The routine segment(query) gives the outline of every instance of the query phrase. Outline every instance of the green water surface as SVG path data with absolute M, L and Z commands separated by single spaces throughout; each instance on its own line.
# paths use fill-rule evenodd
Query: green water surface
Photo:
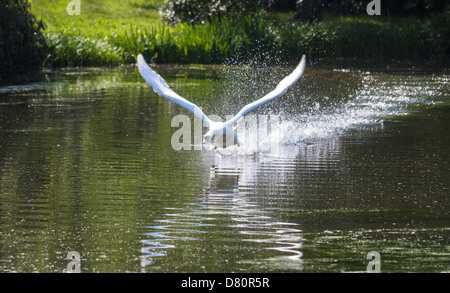
M 441 72 L 390 72 L 308 68 L 301 80 L 284 96 L 261 107 L 254 115 L 280 115 L 282 122 L 279 148 L 276 153 L 269 151 L 220 155 L 210 150 L 173 150 L 170 140 L 177 128 L 170 126 L 173 116 L 183 114 L 194 119 L 192 114 L 155 94 L 134 67 L 103 69 L 95 68 L 64 70 L 46 74 L 38 83 L 0 88 L 0 272 L 65 272 L 70 262 L 66 255 L 71 251 L 79 252 L 81 272 L 365 272 L 369 266 L 368 252 L 379 252 L 381 272 L 448 272 L 450 264 L 450 122 L 449 75 Z M 175 91 L 201 106 L 206 113 L 222 116 L 234 114 L 244 105 L 274 88 L 293 67 L 273 66 L 260 68 L 220 66 L 159 66 L 158 70 Z

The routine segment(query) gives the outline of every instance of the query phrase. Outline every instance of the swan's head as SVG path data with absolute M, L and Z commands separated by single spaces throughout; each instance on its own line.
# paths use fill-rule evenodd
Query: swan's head
M 203 137 L 203 144 L 209 143 L 213 144 L 215 138 L 215 134 L 213 130 L 209 130 Z

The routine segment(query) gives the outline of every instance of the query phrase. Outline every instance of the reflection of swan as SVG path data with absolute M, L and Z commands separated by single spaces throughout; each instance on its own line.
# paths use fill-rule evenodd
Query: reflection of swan
M 268 161 L 256 156 L 214 156 L 214 164 L 210 166 L 209 183 L 204 186 L 202 196 L 195 195 L 181 205 L 174 205 L 169 201 L 167 206 L 161 206 L 161 210 L 147 227 L 141 249 L 141 264 L 143 272 L 158 270 L 172 270 L 174 265 L 178 271 L 196 272 L 210 269 L 203 257 L 197 259 L 199 252 L 218 255 L 217 264 L 212 264 L 215 270 L 225 270 L 234 266 L 239 269 L 250 264 L 268 269 L 272 268 L 284 271 L 300 271 L 303 266 L 303 234 L 299 223 L 285 221 L 272 211 L 273 206 L 265 200 L 274 190 L 266 189 L 264 184 L 271 184 L 263 174 L 273 167 L 278 168 L 278 179 L 284 178 L 284 170 L 285 164 L 279 164 L 275 161 Z M 180 252 L 184 260 L 189 258 L 189 262 L 180 262 Z M 255 188 L 259 183 L 263 183 L 262 189 Z M 209 153 L 202 153 L 201 156 L 207 156 L 211 158 Z M 261 189 L 270 194 L 260 194 Z M 230 246 L 235 248 L 230 252 Z
M 303 235 L 297 223 L 280 221 L 267 214 L 259 201 L 247 194 L 246 187 L 257 185 L 261 163 L 258 157 L 215 157 L 215 163 L 210 170 L 210 188 L 205 191 L 205 201 L 204 206 L 214 214 L 227 214 L 231 220 L 226 226 L 239 232 L 238 240 L 254 244 L 269 250 L 277 251 L 281 254 L 274 254 L 268 258 L 254 260 L 259 263 L 263 262 L 267 265 L 290 270 L 299 270 L 303 269 L 302 252 Z
M 235 131 L 238 123 L 242 117 L 252 110 L 284 94 L 288 88 L 295 84 L 302 75 L 305 68 L 305 56 L 302 57 L 301 61 L 292 73 L 283 79 L 273 91 L 261 98 L 245 106 L 232 118 L 225 122 L 216 122 L 211 120 L 203 113 L 199 107 L 175 93 L 167 84 L 162 77 L 152 70 L 148 65 L 140 53 L 137 59 L 137 64 L 140 72 L 143 77 L 153 88 L 155 92 L 168 99 L 176 103 L 190 111 L 200 118 L 207 124 L 208 130 L 204 137 L 203 143 L 210 143 L 216 147 L 223 148 L 234 145 L 240 145 L 236 131 Z

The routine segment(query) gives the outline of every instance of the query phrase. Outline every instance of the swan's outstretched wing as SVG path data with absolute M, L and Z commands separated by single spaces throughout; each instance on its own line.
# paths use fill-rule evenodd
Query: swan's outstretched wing
M 151 85 L 156 93 L 174 102 L 192 112 L 210 126 L 210 121 L 208 117 L 204 114 L 198 106 L 188 101 L 173 91 L 167 84 L 162 77 L 152 70 L 146 62 L 140 53 L 137 58 L 137 62 L 138 68 L 140 73 L 147 83 Z
M 290 87 L 297 82 L 297 81 L 302 75 L 304 71 L 305 67 L 305 56 L 304 54 L 300 62 L 293 72 L 282 80 L 273 91 L 261 98 L 245 106 L 230 120 L 226 123 L 236 123 L 241 118 L 249 112 L 254 109 L 284 94 L 287 90 Z

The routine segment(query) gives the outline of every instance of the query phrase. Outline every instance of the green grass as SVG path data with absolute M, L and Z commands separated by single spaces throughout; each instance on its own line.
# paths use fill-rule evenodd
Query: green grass
M 47 26 L 47 32 L 52 33 L 57 33 L 64 30 L 72 33 L 76 32 L 91 37 L 102 38 L 113 35 L 120 34 L 128 30 L 130 25 L 141 27 L 149 27 L 160 23 L 159 8 L 165 0 L 125 0 L 121 1 L 115 0 L 80 0 L 81 15 L 68 15 L 66 9 L 71 0 L 30 0 L 32 12 L 38 17 L 43 19 Z
M 47 25 L 46 34 L 49 45 L 53 48 L 46 61 L 46 66 L 82 66 L 135 63 L 137 54 L 143 53 L 148 61 L 158 63 L 190 63 L 213 64 L 236 62 L 246 62 L 250 60 L 271 60 L 295 62 L 305 53 L 311 58 L 355 58 L 377 60 L 388 62 L 398 61 L 443 63 L 449 61 L 450 45 L 450 16 L 442 14 L 424 19 L 403 17 L 392 18 L 385 16 L 338 17 L 326 14 L 324 21 L 310 24 L 290 21 L 287 13 L 247 15 L 236 18 L 213 19 L 208 23 L 193 25 L 183 23 L 173 26 L 162 24 L 158 11 L 164 0 L 130 0 L 126 1 L 100 0 L 81 0 L 81 15 L 68 15 L 65 9 L 70 0 L 32 0 L 32 11 L 38 18 L 42 18 Z
M 165 0 L 126 0 L 122 1 L 112 0 L 80 0 L 81 15 L 68 15 L 66 9 L 71 0 L 31 0 L 32 13 L 45 22 L 46 26 L 46 36 L 49 44 L 52 48 L 44 66 L 56 67 L 67 66 L 87 66 L 132 63 L 129 50 L 136 52 L 136 47 L 119 47 L 115 44 L 115 40 L 128 38 L 132 27 L 143 29 L 151 28 L 160 24 L 159 8 Z

